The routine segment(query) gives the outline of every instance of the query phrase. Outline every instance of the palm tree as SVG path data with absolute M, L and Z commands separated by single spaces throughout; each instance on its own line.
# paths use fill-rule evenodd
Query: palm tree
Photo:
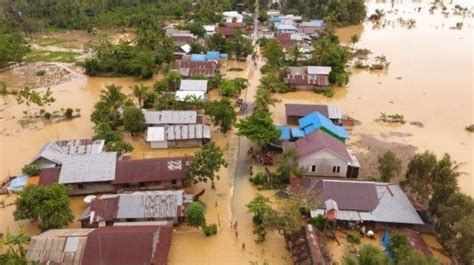
M 196 95 L 188 95 L 187 98 L 188 102 L 192 105 L 194 110 L 196 110 L 202 107 L 203 103 L 203 102 L 202 98 Z
M 256 110 L 267 111 L 269 110 L 269 105 L 274 105 L 275 103 L 275 101 L 271 93 L 268 89 L 263 88 L 259 88 L 255 96 L 255 108 Z
M 148 92 L 150 88 L 149 87 L 142 84 L 138 85 L 134 85 L 132 88 L 132 92 L 133 96 L 137 98 L 139 105 L 140 108 L 144 107 L 143 106 L 143 102 L 146 97 L 147 93 Z
M 385 55 L 379 55 L 381 56 L 376 56 L 375 59 L 379 64 L 384 64 L 388 61 L 387 60 Z
M 127 100 L 127 96 L 121 92 L 121 87 L 113 84 L 111 85 L 106 86 L 106 89 L 102 90 L 101 93 L 100 97 L 102 101 L 103 101 L 111 106 L 118 108 L 119 107 Z
M 329 41 L 330 40 L 323 39 L 322 40 L 316 41 L 314 45 L 313 57 L 312 59 L 315 64 L 322 64 L 323 59 L 327 56 L 328 47 L 330 46 Z
M 289 53 L 291 58 L 293 58 L 293 60 L 292 65 L 295 66 L 298 64 L 298 61 L 302 55 L 301 48 L 300 46 L 296 44 L 297 45 L 292 46 L 292 47 Z

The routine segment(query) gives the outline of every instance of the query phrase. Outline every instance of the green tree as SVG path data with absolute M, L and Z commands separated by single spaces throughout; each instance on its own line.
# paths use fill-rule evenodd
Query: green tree
M 432 190 L 432 184 L 434 179 L 433 174 L 435 166 L 436 168 L 437 161 L 436 156 L 430 152 L 426 151 L 423 153 L 414 155 L 409 162 L 407 170 L 405 177 L 406 179 L 403 184 L 406 186 L 420 198 L 426 201 Z
M 224 35 L 220 33 L 214 33 L 209 39 L 207 43 L 209 49 L 215 51 L 224 52 L 228 52 L 228 45 L 229 45 Z
M 275 101 L 270 91 L 267 89 L 260 87 L 257 91 L 255 97 L 255 111 L 262 111 L 269 112 L 269 105 L 275 105 Z
M 211 101 L 207 102 L 205 110 L 206 110 L 206 114 L 210 116 L 215 126 L 219 126 L 221 133 L 225 133 L 230 130 L 237 119 L 237 115 L 235 110 L 230 101 L 226 98 L 222 98 L 221 100 L 217 101 Z
M 223 156 L 223 153 L 219 146 L 211 142 L 203 145 L 195 154 L 190 165 L 188 169 L 188 175 L 189 179 L 195 183 L 202 182 L 207 183 L 207 181 L 211 181 L 211 182 L 214 187 L 214 179 L 219 179 L 219 175 L 216 174 L 222 166 L 227 167 L 227 164 Z
M 461 263 L 462 264 L 472 264 L 474 261 L 474 251 L 473 247 L 474 237 L 474 213 L 470 212 L 472 213 L 462 219 L 457 223 L 455 225 L 454 229 L 457 233 L 455 240 L 455 251 L 454 253 Z
M 444 154 L 443 158 L 439 160 L 436 166 L 435 166 L 433 174 L 434 178 L 432 185 L 433 189 L 433 193 L 429 205 L 429 210 L 431 214 L 435 216 L 438 215 L 438 210 L 439 206 L 446 202 L 451 195 L 459 191 L 459 188 L 457 182 L 457 177 L 461 174 L 458 170 L 460 165 L 455 162 L 451 160 L 450 154 Z
M 164 79 L 166 84 L 167 90 L 173 92 L 178 90 L 180 85 L 181 79 L 182 77 L 180 73 L 176 71 L 170 71 L 165 75 Z
M 283 153 L 279 155 L 276 161 L 276 165 L 278 166 L 277 171 L 276 177 L 274 181 L 279 183 L 274 183 L 278 185 L 288 184 L 290 180 L 291 175 L 298 176 L 304 175 L 304 169 L 299 166 L 299 156 L 295 149 L 288 149 L 283 151 Z
M 298 61 L 300 60 L 302 55 L 301 48 L 298 44 L 292 46 L 289 52 L 289 54 L 292 59 L 292 64 L 293 66 L 297 66 L 298 65 Z
M 199 201 L 195 201 L 188 205 L 186 209 L 186 215 L 185 213 L 186 219 L 186 223 L 191 226 L 196 227 L 200 227 L 206 224 L 205 215 L 205 208 L 202 203 L 198 202 Z
M 143 102 L 147 96 L 147 94 L 150 89 L 150 87 L 149 87 L 142 84 L 138 85 L 134 85 L 132 88 L 132 92 L 133 96 L 137 99 L 139 106 L 141 109 L 143 106 Z
M 267 65 L 271 66 L 270 67 L 278 69 L 284 66 L 285 59 L 285 55 L 283 51 L 283 49 L 278 41 L 274 39 L 269 39 L 266 43 L 263 49 L 263 56 L 267 61 Z
M 4 245 L 6 247 L 6 251 L 0 254 L 0 264 L 9 265 L 28 265 L 26 258 L 27 251 L 25 247 L 27 246 L 31 239 L 31 238 L 24 233 L 23 227 L 22 226 L 17 234 L 12 234 L 8 228 L 0 245 Z
M 347 254 L 343 257 L 342 264 L 347 265 L 382 265 L 391 264 L 386 254 L 377 248 L 371 245 L 363 245 L 360 249 L 357 256 L 354 256 L 350 254 Z
M 100 100 L 95 104 L 90 120 L 96 124 L 98 124 L 106 122 L 110 124 L 112 130 L 115 130 L 118 126 L 122 125 L 121 115 L 119 109 L 123 108 L 123 107 L 132 105 L 128 97 L 121 91 L 121 86 L 112 85 L 108 85 L 105 89 L 101 90 Z
M 29 52 L 29 47 L 27 46 L 27 42 L 24 38 L 21 32 L 12 28 L 2 25 L 5 21 L 0 20 L 0 68 L 4 67 L 11 62 L 20 62 L 24 56 Z
M 33 163 L 25 165 L 22 169 L 22 173 L 28 176 L 38 176 L 41 170 L 38 164 L 34 163 Z
M 272 142 L 278 139 L 280 135 L 280 132 L 273 123 L 270 113 L 263 111 L 256 111 L 246 118 L 241 120 L 235 125 L 238 130 L 238 135 L 243 136 L 256 143 L 261 146 Z
M 42 231 L 65 227 L 73 221 L 73 217 L 70 204 L 67 187 L 57 184 L 53 184 L 49 186 L 27 186 L 24 190 L 19 193 L 19 196 L 15 203 L 16 207 L 14 214 L 15 220 L 21 220 L 28 219 L 32 221 L 39 221 L 39 226 Z
M 378 167 L 379 173 L 381 177 L 381 180 L 385 182 L 389 182 L 394 176 L 400 174 L 401 170 L 401 160 L 397 158 L 395 154 L 391 151 L 387 151 L 381 155 L 378 156 Z
M 345 67 L 350 58 L 350 54 L 345 47 L 341 46 L 336 36 L 330 34 L 330 36 L 319 38 L 314 44 L 314 49 L 313 53 L 312 62 L 317 65 L 330 66 L 331 70 L 329 77 L 330 82 L 337 85 L 346 85 L 349 80 L 349 75 L 345 69 Z
M 287 92 L 289 88 L 286 84 L 285 85 L 281 79 L 281 78 L 277 72 L 267 72 L 260 80 L 260 84 L 259 87 L 267 90 L 273 92 L 279 93 L 283 93 Z
M 25 88 L 19 91 L 17 95 L 16 100 L 18 104 L 26 104 L 29 110 L 31 105 L 35 105 L 38 107 L 48 106 L 52 104 L 56 100 L 53 96 L 53 92 L 48 87 L 45 92 L 39 92 L 34 90 L 29 87 L 25 87 Z
M 248 37 L 240 33 L 238 33 L 232 40 L 230 45 L 232 48 L 233 53 L 237 59 L 244 58 L 246 58 L 248 55 L 252 53 L 253 49 L 252 43 Z
M 354 49 L 355 44 L 359 41 L 360 38 L 359 35 L 355 34 L 351 36 L 352 49 Z
M 200 37 L 204 37 L 204 36 L 206 32 L 204 28 L 202 23 L 200 22 L 193 22 L 187 26 L 188 29 L 191 33 Z
M 123 114 L 123 122 L 125 130 L 132 133 L 136 133 L 143 132 L 147 127 L 145 120 L 144 114 L 141 109 L 138 108 L 133 106 L 130 106 L 125 108 Z

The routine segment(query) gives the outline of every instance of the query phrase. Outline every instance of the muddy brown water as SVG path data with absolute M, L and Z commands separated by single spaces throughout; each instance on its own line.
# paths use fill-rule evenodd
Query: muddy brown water
M 349 85 L 345 88 L 338 88 L 335 97 L 329 98 L 310 92 L 299 92 L 276 95 L 280 101 L 273 109 L 273 115 L 277 123 L 284 123 L 284 103 L 326 103 L 339 105 L 346 114 L 362 122 L 351 130 L 349 144 L 353 146 L 361 134 L 367 134 L 384 141 L 392 141 L 416 146 L 420 150 L 432 150 L 439 155 L 448 152 L 459 162 L 464 162 L 462 169 L 467 173 L 458 179 L 462 190 L 470 195 L 474 194 L 472 163 L 474 134 L 468 134 L 463 128 L 473 122 L 472 20 L 451 15 L 447 18 L 438 11 L 432 15 L 428 13 L 428 1 L 414 2 L 395 2 L 397 13 L 388 13 L 386 19 L 393 22 L 382 28 L 373 28 L 372 23 L 367 22 L 360 26 L 339 29 L 337 33 L 345 44 L 355 32 L 362 37 L 355 48 L 369 48 L 374 56 L 384 54 L 391 63 L 388 72 L 353 71 Z M 235 177 L 239 144 L 250 145 L 244 138 L 241 143 L 231 132 L 223 135 L 213 128 L 213 138 L 225 151 L 230 166 L 219 171 L 221 179 L 216 182 L 216 190 L 210 189 L 210 184 L 199 184 L 188 191 L 197 192 L 206 189 L 202 199 L 207 205 L 207 222 L 219 224 L 219 233 L 213 237 L 206 238 L 201 231 L 184 226 L 176 227 L 170 254 L 170 264 L 244 264 L 267 261 L 271 264 L 291 264 L 282 236 L 269 233 L 266 243 L 256 245 L 252 231 L 251 217 L 246 211 L 245 204 L 249 202 L 257 192 L 243 175 Z M 121 85 L 128 94 L 130 85 L 142 83 L 131 78 L 89 78 L 79 75 L 72 80 L 52 88 L 57 101 L 47 109 L 56 110 L 62 107 L 81 108 L 81 117 L 71 121 L 52 124 L 36 123 L 24 129 L 17 122 L 26 106 L 17 106 L 12 96 L 0 100 L 0 178 L 17 174 L 46 141 L 59 139 L 82 138 L 92 137 L 93 129 L 89 117 L 93 105 L 98 99 L 101 88 L 108 84 Z M 152 150 L 138 136 L 130 140 L 134 146 L 133 158 L 146 158 L 176 155 L 192 155 L 197 149 Z M 8 226 L 16 232 L 22 224 L 29 235 L 39 233 L 38 226 L 25 222 L 14 222 L 12 215 L 14 205 L 0 210 L 0 233 L 4 233 Z M 244 92 L 248 99 L 253 98 L 260 74 L 253 66 L 247 68 L 245 62 L 235 62 L 225 65 L 245 69 L 239 72 L 224 72 L 229 77 L 249 77 L 251 88 Z M 406 121 L 420 121 L 425 125 L 421 128 L 410 125 L 390 126 L 375 122 L 380 112 L 404 114 Z M 399 17 L 416 19 L 416 26 L 410 30 L 395 21 Z M 75 215 L 79 216 L 84 206 L 81 197 L 74 197 L 72 203 Z M 376 8 L 392 9 L 390 3 L 369 1 L 369 14 Z M 229 222 L 239 221 L 239 235 L 237 240 Z M 465 22 L 462 30 L 453 30 L 448 28 L 459 21 Z M 15 195 L 0 197 L 8 203 L 14 202 Z M 334 249 L 335 257 L 341 256 L 340 249 Z M 422 6 L 422 13 L 414 12 L 417 6 Z M 241 249 L 241 243 L 246 243 L 246 250 Z M 217 98 L 216 93 L 212 91 L 211 98 Z M 371 150 L 358 150 L 365 153 Z

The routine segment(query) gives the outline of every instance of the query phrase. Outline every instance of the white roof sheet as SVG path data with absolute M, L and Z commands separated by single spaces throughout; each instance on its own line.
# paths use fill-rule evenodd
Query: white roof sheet
M 166 140 L 180 140 L 201 139 L 211 139 L 210 131 L 210 127 L 208 125 L 198 124 L 194 124 L 192 125 L 174 125 L 166 127 Z
M 115 152 L 103 152 L 105 153 L 83 155 L 66 158 L 62 166 L 58 182 L 61 184 L 66 184 L 90 182 L 95 182 L 110 181 L 115 179 L 115 172 L 117 153 Z
M 147 142 L 158 141 L 165 141 L 165 127 L 150 127 L 147 129 L 146 136 L 146 140 Z
M 192 48 L 191 47 L 189 44 L 185 44 L 180 47 L 185 53 L 190 53 Z
M 130 194 L 120 194 L 119 197 L 117 217 L 118 219 L 127 218 L 132 218 L 136 219 L 141 218 L 173 218 L 178 216 L 178 207 L 183 206 L 183 191 L 181 190 L 173 191 L 170 190 L 166 191 L 137 192 Z
M 342 119 L 342 113 L 339 107 L 334 105 L 329 105 L 327 106 L 328 112 L 328 118 L 331 119 Z
M 216 26 L 214 25 L 204 25 L 203 28 L 204 28 L 206 32 L 214 32 L 216 28 Z
M 327 66 L 308 66 L 307 69 L 308 74 L 311 75 L 329 75 L 329 74 L 331 71 L 331 67 Z
M 192 80 L 181 80 L 180 86 L 179 90 L 184 91 L 198 91 L 207 92 L 207 86 L 208 80 L 194 80 L 190 79 Z
M 193 124 L 197 122 L 197 111 L 154 111 L 142 110 L 144 114 L 145 118 L 146 124 L 153 125 L 181 124 Z
M 201 91 L 186 91 L 178 90 L 175 95 L 178 101 L 184 101 L 189 98 L 194 96 L 198 98 L 202 101 L 204 101 L 206 97 L 205 96 L 205 92 Z

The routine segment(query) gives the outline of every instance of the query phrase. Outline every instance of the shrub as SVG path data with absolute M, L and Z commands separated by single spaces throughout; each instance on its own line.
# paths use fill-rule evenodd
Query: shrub
M 212 224 L 208 225 L 204 224 L 202 227 L 203 230 L 206 236 L 209 236 L 217 234 L 218 229 L 216 224 Z
M 309 223 L 316 227 L 318 230 L 323 231 L 325 223 L 325 219 L 323 215 L 322 216 L 321 214 L 314 218 L 311 218 L 309 222 Z
M 22 173 L 29 176 L 35 176 L 39 175 L 40 171 L 40 166 L 34 163 L 33 163 L 25 165 L 22 169 Z
M 255 185 L 260 186 L 258 185 L 263 185 L 267 183 L 267 177 L 265 173 L 263 172 L 258 172 L 254 177 L 250 178 L 250 181 Z
M 187 207 L 186 212 L 186 223 L 191 226 L 197 227 L 202 226 L 206 226 L 205 221 L 205 208 L 202 204 L 201 202 L 195 201 L 196 202 L 193 202 Z
M 361 236 L 356 232 L 352 232 L 351 234 L 347 235 L 347 241 L 351 243 L 360 244 L 361 238 Z
M 50 120 L 52 118 L 52 114 L 50 112 L 46 112 L 43 114 L 43 118 L 47 120 Z
M 64 117 L 69 120 L 71 120 L 73 117 L 73 109 L 71 108 L 67 108 L 64 113 Z
M 44 70 L 39 70 L 36 72 L 36 76 L 42 76 L 47 72 Z

